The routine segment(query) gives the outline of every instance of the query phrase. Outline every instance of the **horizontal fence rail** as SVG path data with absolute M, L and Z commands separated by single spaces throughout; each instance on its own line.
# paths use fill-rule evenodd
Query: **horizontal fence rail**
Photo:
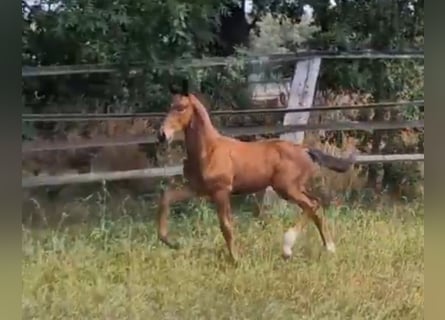
M 366 51 L 340 52 L 336 51 L 309 51 L 294 53 L 263 56 L 234 57 L 222 58 L 216 57 L 204 59 L 179 60 L 172 62 L 165 61 L 155 66 L 159 68 L 182 68 L 186 67 L 199 68 L 246 64 L 270 64 L 295 61 L 316 57 L 324 59 L 340 59 L 344 60 L 365 59 L 424 59 L 424 50 L 416 50 L 379 52 L 370 50 Z M 258 126 L 237 128 L 219 128 L 222 134 L 235 137 L 249 136 L 276 135 L 290 132 L 326 130 L 330 131 L 363 130 L 367 131 L 380 130 L 391 130 L 407 128 L 424 128 L 424 120 L 409 121 L 359 122 L 355 121 L 333 122 L 299 125 Z M 78 174 L 66 174 L 55 176 L 46 175 L 22 177 L 22 187 L 27 188 L 83 183 L 134 179 L 159 178 L 182 175 L 183 166 L 172 166 L 160 168 L 150 168 L 134 170 L 109 172 L 94 172 Z M 56 76 L 82 74 L 107 74 L 123 72 L 133 75 L 143 72 L 145 63 L 137 63 L 128 66 L 97 64 L 66 66 L 22 66 L 22 77 Z M 49 151 L 118 146 L 141 144 L 153 144 L 157 140 L 155 135 L 121 137 L 120 139 L 103 137 L 75 143 L 67 141 L 51 142 L 22 142 L 22 153 L 41 151 Z M 267 113 L 277 114 L 305 112 L 330 111 L 410 106 L 424 106 L 424 100 L 411 101 L 377 103 L 362 105 L 336 106 L 325 106 L 297 109 L 278 108 L 231 110 L 222 110 L 210 112 L 211 116 L 226 115 L 247 115 Z M 117 120 L 140 118 L 157 118 L 165 116 L 165 113 L 153 113 L 85 114 L 74 113 L 70 114 L 22 114 L 22 122 L 43 122 Z M 386 155 L 357 155 L 357 164 L 385 163 L 403 161 L 424 161 L 424 154 L 390 154 Z
M 198 68 L 225 66 L 242 62 L 250 64 L 260 64 L 282 62 L 290 62 L 315 57 L 319 57 L 323 59 L 424 59 L 424 50 L 418 50 L 394 51 L 382 52 L 368 50 L 370 51 L 353 51 L 349 52 L 327 51 L 309 51 L 287 54 L 278 54 L 263 56 L 251 56 L 243 58 L 237 57 L 220 58 L 218 57 L 199 59 L 181 59 L 173 63 L 177 68 L 191 67 Z M 65 75 L 103 73 L 101 74 L 115 73 L 122 69 L 117 65 L 91 64 L 83 64 L 85 65 L 65 66 L 67 65 L 53 66 L 26 66 L 22 67 L 22 77 L 53 76 Z M 129 67 L 129 73 L 137 73 L 141 72 L 143 63 L 138 63 Z M 171 68 L 173 62 L 164 62 L 157 65 L 158 68 Z
M 298 113 L 307 112 L 320 112 L 343 111 L 359 109 L 387 108 L 415 106 L 424 106 L 424 100 L 415 100 L 411 101 L 389 102 L 374 103 L 355 105 L 317 106 L 306 108 L 299 108 L 295 109 L 285 108 L 265 108 L 253 109 L 231 110 L 220 110 L 210 111 L 210 116 L 239 115 L 264 114 L 264 113 L 273 114 Z M 167 114 L 164 112 L 149 112 L 143 113 L 138 113 L 68 113 L 58 114 L 54 113 L 38 114 L 22 114 L 22 122 L 47 122 L 92 121 L 115 120 L 124 120 L 138 118 L 156 118 L 163 117 Z
M 57 176 L 42 176 L 26 177 L 22 178 L 22 187 L 27 188 L 46 186 L 51 186 L 71 184 L 88 183 L 106 181 L 112 181 L 129 179 L 158 178 L 182 175 L 183 166 L 170 166 L 172 167 L 156 168 L 151 168 L 135 170 L 108 172 L 87 173 L 83 174 L 68 174 Z M 424 161 L 424 154 L 395 154 L 393 155 L 361 155 L 357 156 L 357 163 L 359 164 L 380 163 L 402 161 Z
M 225 135 L 233 137 L 269 135 L 276 135 L 293 132 L 304 131 L 331 130 L 343 131 L 352 130 L 372 131 L 373 130 L 393 130 L 407 128 L 424 128 L 424 120 L 408 120 L 410 121 L 391 122 L 387 121 L 377 122 L 358 122 L 354 121 L 336 122 L 328 122 L 315 124 L 295 125 L 261 126 L 234 128 L 219 128 L 220 132 Z M 43 151 L 65 150 L 100 147 L 111 147 L 140 144 L 152 144 L 157 142 L 156 135 L 147 135 L 142 137 L 108 138 L 96 138 L 86 142 L 69 142 L 65 141 L 55 142 L 26 142 L 22 143 L 22 152 L 25 153 Z M 182 136 L 178 135 L 176 140 L 183 140 Z

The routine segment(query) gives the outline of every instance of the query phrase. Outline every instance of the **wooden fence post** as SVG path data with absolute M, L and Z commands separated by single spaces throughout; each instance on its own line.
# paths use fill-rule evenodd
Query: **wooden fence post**
M 290 95 L 287 108 L 289 109 L 308 108 L 312 107 L 321 62 L 321 58 L 317 57 L 313 58 L 297 61 L 290 89 Z M 300 112 L 298 113 L 286 113 L 283 121 L 283 125 L 304 125 L 308 123 L 310 112 Z M 271 187 L 267 188 L 263 198 L 263 206 L 270 207 L 275 202 L 281 202 Z M 299 144 L 303 142 L 304 138 L 304 131 L 297 132 L 281 134 L 280 139 L 291 141 Z

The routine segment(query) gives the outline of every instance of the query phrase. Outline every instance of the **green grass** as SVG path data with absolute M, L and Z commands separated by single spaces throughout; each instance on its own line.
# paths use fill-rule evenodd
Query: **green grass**
M 424 295 L 424 225 L 422 208 L 398 207 L 376 211 L 342 209 L 326 211 L 336 241 L 337 253 L 332 255 L 325 252 L 315 228 L 312 224 L 296 244 L 293 260 L 285 261 L 281 258 L 281 244 L 283 233 L 292 222 L 295 214 L 273 214 L 264 228 L 244 212 L 237 215 L 236 239 L 242 251 L 240 264 L 235 267 L 230 263 L 214 212 L 204 205 L 188 209 L 189 217 L 176 217 L 171 224 L 171 235 L 183 245 L 179 251 L 170 250 L 157 241 L 153 222 L 127 214 L 118 219 L 103 219 L 95 224 L 69 227 L 63 230 L 23 230 L 23 310 L 25 319 L 277 319 L 422 319 Z

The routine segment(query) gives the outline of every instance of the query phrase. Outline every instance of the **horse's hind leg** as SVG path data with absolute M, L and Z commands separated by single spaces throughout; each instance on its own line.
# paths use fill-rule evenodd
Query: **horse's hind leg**
M 254 193 L 255 203 L 254 202 L 253 216 L 256 218 L 262 218 L 264 215 L 264 197 L 266 190 L 267 189 L 265 189 Z
M 307 193 L 303 191 L 302 193 L 313 202 L 314 206 L 313 215 L 312 213 L 311 218 L 316 226 L 319 232 L 322 239 L 323 243 L 328 251 L 333 252 L 336 250 L 335 245 L 332 239 L 332 237 L 325 218 L 323 214 L 319 211 L 320 207 L 324 212 L 323 206 L 327 206 L 327 201 L 322 207 L 321 202 L 318 198 Z
M 178 248 L 178 245 L 174 244 L 169 240 L 168 233 L 168 219 L 170 211 L 170 205 L 176 202 L 188 200 L 192 198 L 195 194 L 190 187 L 186 186 L 180 189 L 176 189 L 170 188 L 162 192 L 159 200 L 158 217 L 158 236 L 161 242 L 174 249 Z
M 303 215 L 297 222 L 296 222 L 294 226 L 289 228 L 285 233 L 283 239 L 283 257 L 286 258 L 290 258 L 292 254 L 292 249 L 298 237 L 304 229 L 306 226 L 308 222 L 308 216 L 304 214 Z
M 276 191 L 282 197 L 287 200 L 297 204 L 303 211 L 303 220 L 287 230 L 284 236 L 283 247 L 283 253 L 284 257 L 290 257 L 292 253 L 292 248 L 299 234 L 309 219 L 313 221 L 318 230 L 324 246 L 325 246 L 328 251 L 335 252 L 335 247 L 330 233 L 327 227 L 326 222 L 322 214 L 316 213 L 320 206 L 316 198 L 307 195 L 302 190 L 295 188 L 291 188 L 293 189 Z

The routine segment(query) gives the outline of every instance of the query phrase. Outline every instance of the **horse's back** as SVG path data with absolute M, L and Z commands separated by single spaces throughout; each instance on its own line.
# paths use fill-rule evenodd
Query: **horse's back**
M 227 161 L 232 162 L 225 168 L 230 168 L 230 174 L 233 178 L 233 193 L 252 193 L 262 190 L 279 182 L 277 180 L 297 180 L 308 174 L 312 171 L 313 165 L 307 152 L 305 147 L 288 141 L 275 139 L 246 142 L 227 137 L 224 137 L 216 147 L 220 148 L 218 153 L 227 155 Z
M 230 156 L 233 179 L 233 193 L 251 193 L 259 191 L 270 185 L 275 169 L 275 165 L 279 159 L 279 155 L 276 151 L 273 145 L 261 141 L 249 142 L 245 142 L 234 139 L 229 139 L 224 142 Z
M 307 162 L 309 159 L 307 152 L 307 148 L 300 144 L 296 144 L 290 141 L 277 139 L 273 139 L 245 142 L 232 138 L 224 139 L 224 148 L 228 150 L 234 162 L 249 166 L 249 164 L 256 164 L 255 167 L 258 167 L 271 169 L 281 162 L 285 161 L 300 162 Z

